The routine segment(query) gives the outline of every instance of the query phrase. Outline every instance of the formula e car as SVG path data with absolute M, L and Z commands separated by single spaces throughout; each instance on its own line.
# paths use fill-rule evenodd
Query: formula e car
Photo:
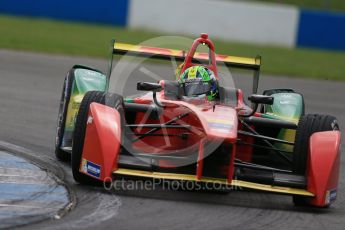
M 215 46 L 205 33 L 196 39 L 187 53 L 178 50 L 113 43 L 109 71 L 107 75 L 88 67 L 74 66 L 67 75 L 63 89 L 58 120 L 56 143 L 56 156 L 61 160 L 71 160 L 74 179 L 79 183 L 90 184 L 97 182 L 104 182 L 125 176 L 140 178 L 155 178 L 209 184 L 221 184 L 225 186 L 238 186 L 244 188 L 292 195 L 295 205 L 310 205 L 318 207 L 327 207 L 336 199 L 340 164 L 340 139 L 341 135 L 336 118 L 330 115 L 312 114 L 305 114 L 303 95 L 290 89 L 269 89 L 264 91 L 262 95 L 257 94 L 261 61 L 260 57 L 250 58 L 228 56 L 215 54 Z M 113 55 L 125 55 L 166 60 L 173 58 L 182 62 L 185 69 L 194 65 L 196 60 L 215 73 L 216 77 L 220 78 L 217 67 L 220 62 L 227 66 L 253 71 L 253 92 L 248 98 L 251 105 L 245 100 L 241 89 L 219 85 L 219 94 L 216 100 L 212 101 L 197 98 L 186 101 L 177 80 L 161 80 L 157 82 L 137 82 L 137 88 L 143 94 L 124 98 L 120 95 L 108 91 L 113 59 Z M 206 53 L 196 52 L 198 46 L 205 46 L 210 51 Z

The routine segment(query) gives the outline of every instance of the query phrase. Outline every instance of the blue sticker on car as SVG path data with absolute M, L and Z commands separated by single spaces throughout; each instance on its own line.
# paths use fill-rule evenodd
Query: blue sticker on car
M 337 192 L 337 190 L 335 189 L 333 190 L 331 190 L 330 193 L 330 202 L 332 202 L 336 200 Z
M 328 190 L 326 193 L 325 203 L 328 204 L 329 204 L 335 201 L 337 196 L 337 189 L 332 189 L 334 190 Z
M 85 159 L 82 159 L 81 171 L 83 171 L 85 173 L 97 178 L 100 178 L 101 174 L 101 166 L 92 162 L 89 161 Z

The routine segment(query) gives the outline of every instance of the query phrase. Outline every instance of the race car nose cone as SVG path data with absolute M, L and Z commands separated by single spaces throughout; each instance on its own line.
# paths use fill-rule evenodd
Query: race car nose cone
M 206 33 L 201 33 L 200 37 L 204 39 L 208 39 L 208 34 Z

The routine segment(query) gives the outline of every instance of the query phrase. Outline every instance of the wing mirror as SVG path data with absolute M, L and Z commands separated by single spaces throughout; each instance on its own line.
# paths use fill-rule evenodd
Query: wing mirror
M 137 90 L 144 91 L 160 92 L 163 88 L 162 87 L 159 83 L 143 82 L 138 82 L 137 85 Z
M 248 114 L 244 114 L 240 116 L 247 117 L 249 117 L 253 115 L 254 115 L 257 110 L 259 104 L 273 105 L 274 101 L 274 97 L 270 96 L 255 94 L 253 94 L 248 97 L 248 100 L 252 102 L 252 111 Z
M 144 91 L 152 91 L 153 95 L 153 100 L 155 104 L 159 107 L 164 108 L 164 106 L 158 101 L 156 93 L 161 91 L 162 89 L 163 91 L 163 87 L 158 83 L 142 82 L 138 82 L 137 85 L 137 90 Z
M 248 99 L 250 101 L 254 104 L 260 104 L 273 105 L 274 101 L 274 97 L 270 96 L 255 94 L 253 94 L 249 96 Z

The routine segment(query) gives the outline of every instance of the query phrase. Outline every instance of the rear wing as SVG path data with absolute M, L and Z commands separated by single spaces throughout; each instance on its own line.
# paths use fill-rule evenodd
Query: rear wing
M 183 62 L 185 59 L 187 51 L 173 49 L 153 47 L 127 44 L 123 43 L 116 43 L 112 39 L 110 53 L 111 51 L 108 73 L 108 78 L 110 78 L 111 73 L 113 65 L 113 55 L 127 55 L 139 57 L 146 57 L 151 59 L 166 60 L 174 60 Z M 229 67 L 233 67 L 243 69 L 252 70 L 254 71 L 253 88 L 253 93 L 257 93 L 261 63 L 261 57 L 257 56 L 253 58 L 247 57 L 240 57 L 224 55 L 217 54 L 215 55 L 216 63 L 223 64 Z M 196 52 L 194 55 L 194 59 L 201 61 L 205 61 L 209 60 L 209 53 L 200 53 Z

